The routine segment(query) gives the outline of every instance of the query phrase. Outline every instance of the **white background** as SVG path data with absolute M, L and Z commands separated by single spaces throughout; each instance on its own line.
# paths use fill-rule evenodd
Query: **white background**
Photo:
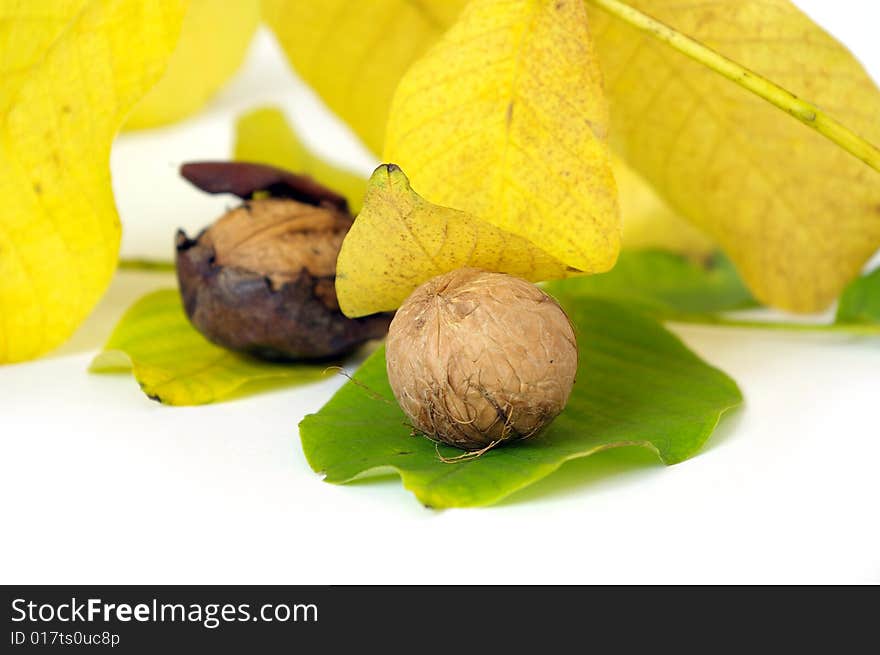
M 309 469 L 300 449 L 296 425 L 303 415 L 317 410 L 343 381 L 337 376 L 316 384 L 203 407 L 167 408 L 146 400 L 130 377 L 87 375 L 86 367 L 124 309 L 147 290 L 174 284 L 168 275 L 125 273 L 118 275 L 103 303 L 70 343 L 53 356 L 34 363 L 0 367 L 0 583 L 104 583 L 751 582 L 880 582 L 880 419 L 880 340 L 850 337 L 672 326 L 692 349 L 739 381 L 746 397 L 745 408 L 724 420 L 702 455 L 672 468 L 661 467 L 649 453 L 616 451 L 570 463 L 553 476 L 491 509 L 427 511 L 392 477 L 340 487 L 326 484 Z M 170 258 L 173 230 L 180 225 L 194 230 L 211 221 L 229 200 L 196 194 L 175 176 L 182 160 L 228 157 L 234 115 L 268 102 L 282 105 L 313 147 L 367 174 L 375 162 L 288 71 L 268 34 L 261 34 L 240 74 L 201 115 L 172 128 L 120 136 L 112 160 L 117 199 L 125 227 L 123 254 Z M 812 0 L 797 2 L 847 45 L 880 79 L 880 52 L 875 33 L 880 13 L 873 2 Z

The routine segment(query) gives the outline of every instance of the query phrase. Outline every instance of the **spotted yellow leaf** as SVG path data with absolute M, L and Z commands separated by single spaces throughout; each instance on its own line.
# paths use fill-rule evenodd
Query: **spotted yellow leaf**
M 317 3 L 306 0 L 264 0 L 267 16 L 295 69 L 375 152 L 381 153 L 388 110 L 398 82 L 410 64 L 450 26 L 467 0 L 425 0 L 415 3 L 404 0 L 375 0 L 353 3 L 344 0 Z M 617 158 L 612 164 L 617 181 L 624 231 L 622 247 L 632 249 L 659 248 L 692 254 L 702 254 L 714 250 L 712 242 L 698 230 L 677 216 L 638 175 Z M 236 153 L 237 159 L 253 159 L 288 168 L 307 167 L 311 157 L 285 124 L 282 115 L 259 110 L 242 118 L 238 123 Z M 324 179 L 324 183 L 339 190 L 354 203 L 353 182 Z M 381 49 L 381 56 L 368 56 L 370 46 Z M 395 36 L 393 41 L 383 36 L 382 29 Z M 317 167 L 312 174 L 321 179 Z M 366 188 L 364 180 L 359 197 Z
M 733 256 L 750 286 L 765 300 L 786 308 L 807 309 L 825 304 L 877 246 L 878 184 L 872 172 L 787 114 L 791 114 L 817 127 L 833 115 L 871 142 L 880 142 L 876 89 L 848 52 L 785 0 L 706 0 L 684 3 L 673 0 L 586 0 L 611 102 L 613 144 L 663 198 L 653 198 L 622 175 L 620 185 L 625 247 L 658 246 L 692 252 L 706 234 Z M 464 0 L 380 0 L 356 3 L 297 0 L 265 0 L 265 4 L 286 9 L 276 13 L 276 31 L 298 71 L 374 150 L 380 150 L 384 120 L 393 89 L 407 65 L 448 28 Z M 649 26 L 633 27 L 607 12 L 638 8 L 664 20 L 671 36 Z M 717 56 L 694 62 L 673 48 L 688 42 L 700 49 L 700 40 L 736 61 L 722 69 Z M 784 107 L 786 93 L 775 94 L 773 81 L 826 109 L 813 115 L 800 102 Z M 664 219 L 680 215 L 699 228 L 696 233 Z M 387 25 L 397 38 L 382 40 L 382 25 Z M 754 96 L 756 85 L 771 90 L 770 97 Z M 364 56 L 378 42 L 381 57 Z M 863 140 L 861 151 L 878 152 Z M 737 60 L 753 70 L 744 74 Z M 369 105 L 370 115 L 358 111 Z
M 138 104 L 125 124 L 127 129 L 154 127 L 179 120 L 202 108 L 240 66 L 260 20 L 260 0 L 192 0 L 183 23 L 180 39 L 163 76 Z
M 610 100 L 613 144 L 635 170 L 646 178 L 674 210 L 705 231 L 727 251 L 754 294 L 763 302 L 794 311 L 811 311 L 826 307 L 880 245 L 880 174 L 842 148 L 869 154 L 872 147 L 858 139 L 837 137 L 837 145 L 815 130 L 826 129 L 832 116 L 869 142 L 880 143 L 880 91 L 848 51 L 786 0 L 701 0 L 683 3 L 678 0 L 587 0 Z M 753 72 L 735 79 L 755 91 L 773 93 L 764 99 L 728 79 L 731 67 L 710 52 L 700 61 L 692 58 L 705 52 L 679 35 L 686 35 Z M 638 9 L 678 32 L 670 36 L 657 26 L 627 12 L 627 8 Z M 807 111 L 799 100 L 793 101 L 759 75 L 821 108 Z
M 87 315 L 102 294 L 114 270 L 121 234 L 110 183 L 109 157 L 112 140 L 133 104 L 160 78 L 178 37 L 187 3 L 177 0 L 89 0 L 78 2 L 56 0 L 42 3 L 0 2 L 0 195 L 5 199 L 0 218 L 0 363 L 30 359 L 62 343 Z
M 411 63 L 435 42 L 456 17 L 468 0 L 319 0 L 263 0 L 264 18 L 276 35 L 294 69 L 355 132 L 374 153 L 381 153 L 390 102 L 398 82 Z
M 456 24 L 403 76 L 392 102 L 383 159 L 400 165 L 411 178 L 413 187 L 431 202 L 461 210 L 529 240 L 570 268 L 589 273 L 606 271 L 615 263 L 620 243 L 620 223 L 616 192 L 606 141 L 608 115 L 599 67 L 593 49 L 582 0 L 474 0 L 465 8 Z
M 268 164 L 310 176 L 328 188 L 344 196 L 348 201 L 349 207 L 354 215 L 360 211 L 367 185 L 366 178 L 326 161 L 306 147 L 288 123 L 282 111 L 272 106 L 253 110 L 239 117 L 236 124 L 234 154 L 235 160 Z
M 429 203 L 412 189 L 404 172 L 396 165 L 382 165 L 372 174 L 362 212 L 357 217 L 344 242 L 337 261 L 337 294 L 341 310 L 351 317 L 396 309 L 420 283 L 445 272 L 467 266 L 508 273 L 535 281 L 564 277 L 568 274 L 565 266 L 529 241 L 461 211 Z

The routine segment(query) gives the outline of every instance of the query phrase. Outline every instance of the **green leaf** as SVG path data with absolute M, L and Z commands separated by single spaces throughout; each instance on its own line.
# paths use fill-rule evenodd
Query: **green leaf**
M 367 187 L 367 178 L 325 161 L 306 147 L 288 123 L 282 111 L 272 106 L 253 110 L 240 116 L 236 124 L 234 155 L 235 160 L 268 164 L 286 169 L 299 174 L 309 175 L 322 184 L 345 197 L 353 214 L 359 214 Z
M 846 288 L 840 298 L 836 316 L 836 324 L 880 324 L 880 267 L 871 273 L 855 280 Z
M 593 298 L 605 298 L 625 302 L 658 319 L 678 322 L 744 328 L 806 332 L 826 332 L 867 336 L 880 335 L 880 271 L 861 278 L 849 284 L 841 298 L 836 321 L 832 323 L 819 323 L 733 318 L 723 312 L 760 307 L 752 297 L 729 260 L 719 253 L 703 263 L 675 254 L 661 251 L 622 252 L 615 269 L 600 275 L 553 281 L 544 285 L 546 290 L 571 305 Z
M 373 472 L 391 470 L 399 473 L 405 486 L 425 505 L 436 508 L 490 505 L 550 474 L 567 461 L 614 447 L 641 446 L 653 450 L 665 464 L 674 464 L 695 455 L 709 437 L 723 413 L 741 403 L 742 397 L 734 381 L 693 354 L 681 341 L 643 313 L 599 298 L 584 298 L 567 309 L 577 331 L 580 349 L 578 378 L 567 407 L 546 431 L 532 439 L 490 450 L 479 457 L 448 463 L 440 459 L 461 454 L 457 449 L 436 445 L 424 437 L 413 435 L 388 386 L 383 349 L 373 354 L 353 377 L 317 414 L 309 415 L 299 424 L 304 451 L 313 470 L 324 473 L 328 482 L 344 483 Z
M 213 402 L 256 384 L 295 385 L 320 379 L 328 364 L 277 364 L 262 361 L 224 349 L 209 342 L 192 327 L 184 313 L 178 291 L 167 288 L 148 294 L 135 303 L 123 316 L 104 348 L 93 360 L 89 371 L 96 373 L 131 371 L 147 396 L 160 402 L 172 405 L 195 405 Z
M 702 263 L 673 253 L 659 251 L 622 252 L 615 267 L 607 273 L 550 282 L 544 288 L 553 295 L 573 297 L 588 296 L 622 300 L 642 306 L 654 316 L 669 318 L 684 314 L 706 314 L 755 307 L 756 303 L 738 275 L 730 261 L 718 253 Z

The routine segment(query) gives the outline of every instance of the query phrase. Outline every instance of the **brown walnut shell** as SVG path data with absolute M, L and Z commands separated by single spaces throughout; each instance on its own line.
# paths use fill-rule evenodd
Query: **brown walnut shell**
M 435 277 L 418 287 L 399 308 L 389 330 L 386 346 L 387 373 L 394 396 L 414 427 L 432 439 L 467 450 L 475 450 L 533 436 L 549 424 L 565 407 L 577 373 L 578 351 L 574 330 L 567 316 L 557 302 L 533 284 L 513 276 L 470 268 L 463 268 Z

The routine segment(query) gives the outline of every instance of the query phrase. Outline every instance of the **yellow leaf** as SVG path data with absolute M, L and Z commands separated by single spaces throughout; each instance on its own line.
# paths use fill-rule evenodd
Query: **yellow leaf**
M 307 148 L 288 124 L 282 111 L 268 106 L 244 114 L 237 120 L 234 153 L 235 160 L 267 164 L 310 176 L 328 188 L 346 197 L 353 214 L 360 212 L 368 180 L 361 176 L 327 162 Z
M 125 125 L 126 129 L 149 128 L 174 122 L 194 113 L 203 107 L 240 66 L 260 20 L 260 0 L 191 0 L 190 7 L 184 20 L 180 38 L 163 77 L 136 106 Z
M 381 152 L 388 109 L 398 81 L 410 64 L 452 24 L 467 0 L 428 0 L 418 3 L 397 0 L 348 3 L 343 1 L 314 3 L 307 0 L 264 0 L 267 16 L 296 70 L 375 152 Z M 613 162 L 624 226 L 624 247 L 632 249 L 661 248 L 691 254 L 708 252 L 714 249 L 710 240 L 695 228 L 676 216 L 652 190 L 618 158 Z M 236 159 L 250 159 L 288 168 L 308 167 L 312 157 L 286 125 L 282 115 L 259 110 L 239 120 Z M 353 183 L 323 179 L 317 170 L 311 174 L 327 185 L 340 191 L 353 203 Z M 347 80 L 358 85 L 363 79 L 370 79 L 370 85 L 360 86 L 357 94 L 342 92 Z M 396 35 L 394 44 L 380 37 L 382 25 Z M 382 49 L 381 55 L 375 58 L 368 53 L 368 47 L 377 42 Z M 405 47 L 389 47 L 403 41 L 409 44 Z M 361 180 L 361 197 L 367 181 Z M 361 204 L 354 204 L 356 214 Z M 419 27 L 404 29 L 408 24 Z
M 383 159 L 400 165 L 411 177 L 414 188 L 432 202 L 464 211 L 529 240 L 570 267 L 590 274 L 611 269 L 619 252 L 620 220 L 606 139 L 608 116 L 599 66 L 593 51 L 583 0 L 473 0 L 443 38 L 406 72 L 393 99 Z
M 684 216 L 730 251 L 751 286 L 763 299 L 785 307 L 805 309 L 825 305 L 877 247 L 877 178 L 779 110 L 787 102 L 785 93 L 764 94 L 777 108 L 734 85 L 773 85 L 733 65 L 721 71 L 701 67 L 673 49 L 678 44 L 625 26 L 596 6 L 631 5 L 656 16 L 827 110 L 816 114 L 814 127 L 829 126 L 828 113 L 844 121 L 857 133 L 878 143 L 877 95 L 871 82 L 845 49 L 784 0 L 718 0 L 683 3 L 672 0 L 585 0 L 597 28 L 596 47 L 605 68 L 611 100 L 614 144 L 660 192 L 673 214 Z M 383 120 L 396 82 L 409 64 L 450 25 L 464 1 L 423 0 L 418 3 L 396 0 L 313 2 L 306 0 L 263 0 L 275 10 L 276 30 L 297 70 L 375 151 L 381 149 Z M 627 222 L 645 224 L 645 242 L 678 248 L 683 242 L 662 224 L 655 227 L 638 219 Z M 620 192 L 625 220 L 646 199 L 637 188 L 635 200 L 624 179 Z M 859 139 L 840 137 L 840 144 L 870 161 L 877 150 Z M 785 109 L 808 123 L 812 117 L 802 101 Z M 713 138 L 719 138 L 717 158 L 704 170 L 699 158 L 711 156 Z M 688 111 L 694 118 L 678 134 L 676 128 Z M 382 39 L 382 24 L 388 25 L 395 38 Z M 366 56 L 377 43 L 381 56 Z M 640 244 L 640 238 L 624 236 L 627 243 Z M 812 173 L 816 159 L 822 165 Z
M 162 289 L 146 295 L 128 309 L 118 323 L 102 352 L 96 355 L 89 368 L 92 373 L 114 373 L 130 371 L 147 397 L 172 405 L 196 405 L 219 401 L 249 388 L 301 384 L 323 378 L 327 370 L 327 364 L 304 363 L 282 364 L 263 361 L 213 344 L 197 331 L 187 318 L 182 305 L 181 294 L 177 289 Z
M 109 157 L 112 139 L 130 108 L 161 75 L 177 39 L 187 3 L 176 0 L 92 0 L 77 3 L 56 1 L 39 4 L 43 18 L 36 18 L 29 3 L 0 3 L 3 54 L 0 65 L 0 194 L 6 200 L 0 216 L 0 362 L 30 359 L 60 344 L 72 333 L 101 296 L 113 272 L 121 234 L 110 184 Z
M 381 153 L 389 105 L 398 81 L 410 64 L 432 44 L 455 19 L 467 0 L 361 0 L 263 0 L 264 18 L 273 30 L 295 70 L 358 135 L 373 152 Z
M 22 22 L 16 19 L 19 13 L 23 13 L 23 7 L 9 2 L 0 3 L 0 42 L 2 81 L 3 95 L 0 100 L 7 102 L 12 98 L 17 88 L 26 78 L 31 66 L 40 59 L 49 47 L 77 13 L 87 4 L 87 0 L 54 1 L 50 10 L 45 12 L 39 19 L 31 18 L 34 22 L 30 29 L 22 29 Z
M 376 0 L 354 3 L 343 1 L 315 3 L 309 0 L 264 0 L 264 10 L 295 69 L 375 152 L 381 152 L 388 110 L 397 83 L 410 64 L 454 22 L 467 0 L 424 0 L 416 4 L 405 0 Z M 639 176 L 618 159 L 613 161 L 624 226 L 624 247 L 632 249 L 659 248 L 694 254 L 712 251 L 711 241 L 696 229 L 676 216 Z M 239 119 L 236 159 L 253 160 L 293 169 L 309 167 L 312 157 L 286 125 L 282 115 L 266 110 L 256 111 Z M 328 175 L 315 170 L 312 174 L 320 181 L 346 195 L 356 214 L 361 204 L 354 204 L 354 182 L 331 181 Z M 359 85 L 357 93 L 343 91 L 346 86 Z M 382 49 L 375 57 L 368 51 L 371 45 Z M 383 28 L 395 36 L 393 41 L 382 34 Z M 367 182 L 361 179 L 360 198 Z
M 765 303 L 800 312 L 825 308 L 880 246 L 880 175 L 812 129 L 718 73 L 719 63 L 707 57 L 714 70 L 658 40 L 658 30 L 643 31 L 591 5 L 631 5 L 825 110 L 804 116 L 802 104 L 791 104 L 791 112 L 803 120 L 828 126 L 828 113 L 871 142 L 880 143 L 880 92 L 854 58 L 837 42 L 786 0 L 742 0 L 683 2 L 675 0 L 632 0 L 625 3 L 587 0 L 610 97 L 614 146 L 677 212 L 707 232 L 727 252 L 756 296 Z
M 717 247 L 706 235 L 672 211 L 644 179 L 617 156 L 612 156 L 612 166 L 618 190 L 623 230 L 622 243 L 623 250 L 664 250 L 694 256 L 705 256 L 713 253 Z
M 534 281 L 565 277 L 568 273 L 565 266 L 528 241 L 458 210 L 432 204 L 413 191 L 405 174 L 396 165 L 382 165 L 375 171 L 370 180 L 364 206 L 345 239 L 337 261 L 337 294 L 342 312 L 352 317 L 396 309 L 419 284 L 441 273 L 467 266 L 508 273 Z

